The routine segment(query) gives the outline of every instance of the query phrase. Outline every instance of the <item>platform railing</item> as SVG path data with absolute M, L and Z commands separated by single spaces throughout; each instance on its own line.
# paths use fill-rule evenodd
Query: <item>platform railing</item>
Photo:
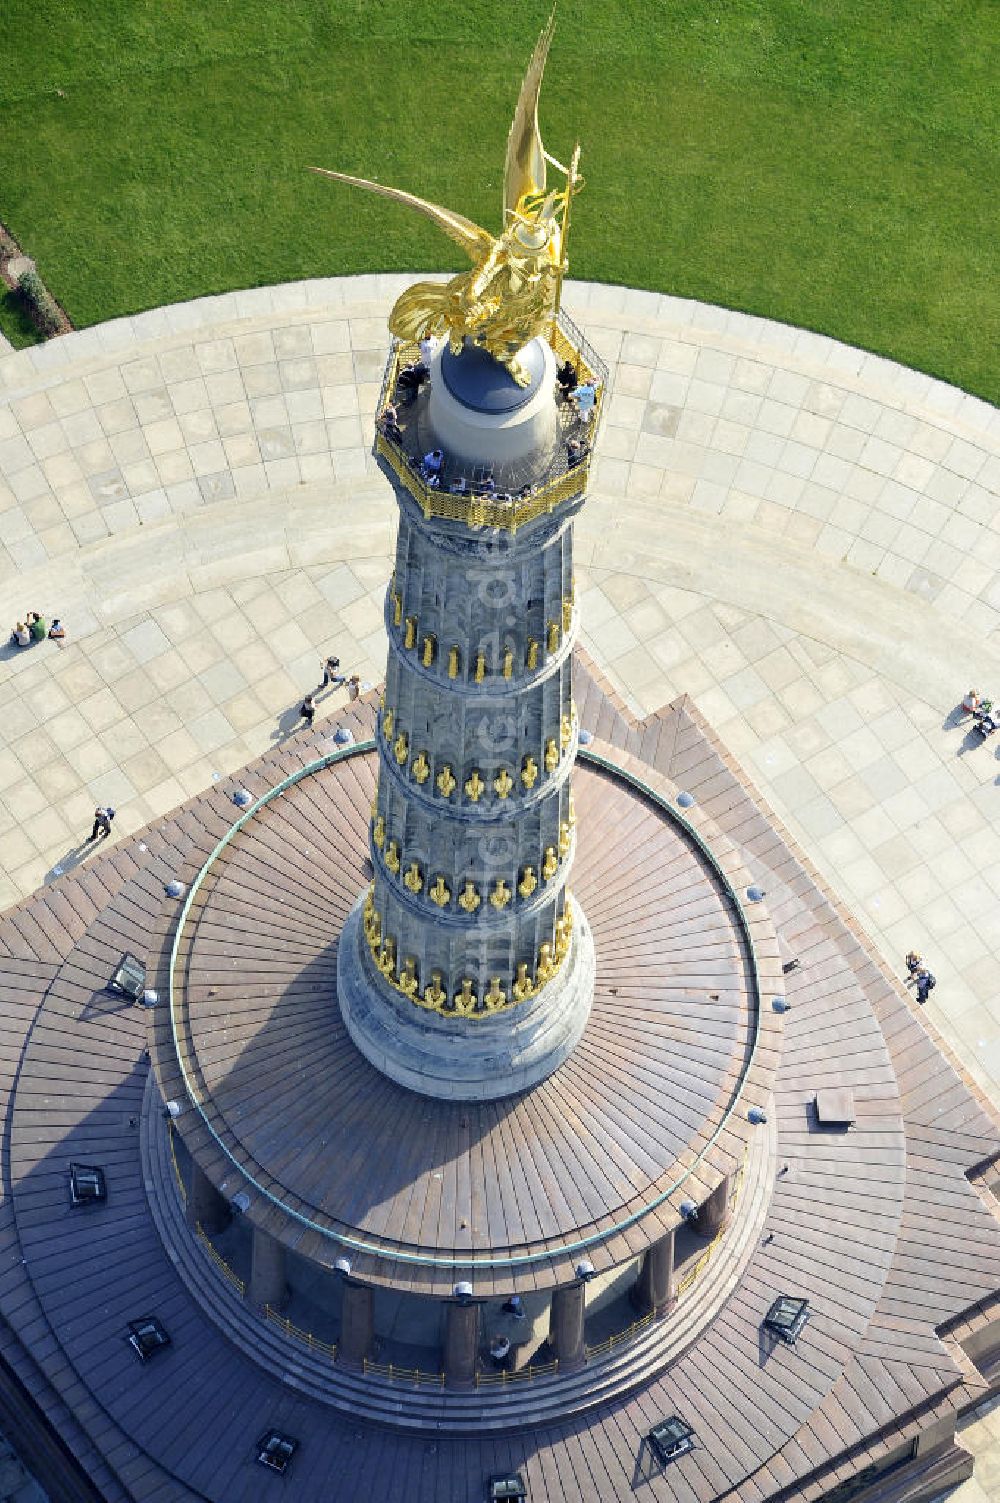
M 421 1387 L 421 1385 L 443 1387 L 445 1383 L 445 1372 L 434 1373 L 424 1370 L 407 1368 L 390 1363 L 382 1364 L 364 1358 L 363 1363 L 363 1372 L 367 1374 L 371 1373 L 388 1378 L 393 1381 L 404 1381 Z
M 523 1368 L 511 1370 L 504 1368 L 494 1372 L 475 1371 L 475 1387 L 503 1387 L 554 1375 L 559 1371 L 559 1360 L 555 1359 L 546 1363 L 530 1363 Z M 335 1362 L 338 1356 L 338 1345 L 323 1340 L 310 1331 L 296 1324 L 269 1305 L 264 1305 L 264 1317 L 287 1337 L 296 1340 L 313 1352 L 321 1352 Z M 382 1364 L 366 1358 L 362 1362 L 363 1372 L 419 1386 L 444 1386 L 445 1374 L 388 1363 Z M 653 1324 L 656 1315 L 650 1311 L 598 1343 L 585 1345 L 585 1357 L 588 1362 L 604 1356 L 634 1339 Z M 213 1245 L 199 1222 L 195 1229 L 199 1240 L 213 1264 L 240 1296 L 245 1296 L 246 1284 Z M 675 1295 L 678 1300 L 691 1288 L 708 1265 L 723 1236 L 721 1230 L 675 1286 Z M 735 1173 L 729 1207 L 735 1208 L 745 1174 L 746 1158 Z M 169 1130 L 172 1161 L 180 1192 L 185 1193 L 176 1155 L 172 1123 Z
M 478 1387 L 503 1386 L 532 1380 L 540 1377 L 554 1375 L 559 1369 L 559 1360 L 555 1359 L 550 1362 L 539 1364 L 530 1364 L 521 1369 L 508 1370 L 504 1369 L 494 1372 L 476 1372 L 474 1384 Z
M 375 449 L 388 463 L 397 477 L 420 507 L 426 518 L 434 517 L 459 522 L 473 529 L 491 528 L 515 532 L 527 523 L 553 510 L 565 501 L 582 494 L 587 486 L 590 470 L 589 456 L 554 480 L 541 484 L 526 497 L 509 499 L 481 494 L 455 494 L 429 486 L 415 463 L 401 446 L 392 442 L 384 432 L 378 432 Z
M 618 1346 L 632 1339 L 651 1324 L 655 1315 L 650 1311 L 645 1315 L 638 1318 L 622 1331 L 614 1333 L 601 1342 L 585 1346 L 585 1353 L 588 1360 L 607 1354 Z
M 201 1224 L 197 1222 L 195 1229 L 199 1241 L 207 1255 L 224 1277 L 237 1291 L 242 1297 L 246 1291 L 246 1283 L 226 1261 L 214 1246 Z
M 675 1295 L 678 1299 L 695 1283 L 710 1261 L 724 1234 L 724 1228 L 712 1240 L 690 1268 L 686 1271 L 675 1287 Z M 746 1166 L 746 1155 L 735 1173 L 733 1186 L 729 1200 L 730 1211 L 734 1210 L 738 1201 Z
M 300 1342 L 311 1350 L 326 1354 L 333 1362 L 337 1357 L 338 1349 L 337 1344 L 324 1341 L 308 1331 L 296 1325 L 267 1303 L 263 1310 L 266 1319 L 281 1330 L 283 1334 Z
M 570 318 L 560 310 L 550 341 L 556 359 L 573 364 L 580 383 L 592 383 L 595 389 L 595 406 L 589 421 L 581 430 L 586 433 L 586 454 L 575 464 L 560 450 L 547 471 L 523 489 L 516 479 L 512 485 L 517 495 L 485 494 L 481 484 L 472 476 L 468 488 L 458 493 L 430 484 L 421 469 L 420 456 L 409 452 L 405 444 L 378 428 L 375 448 L 426 516 L 462 523 L 474 529 L 491 528 L 512 532 L 587 490 L 593 444 L 600 423 L 608 373 L 605 365 Z M 379 416 L 395 398 L 400 372 L 421 359 L 418 344 L 393 340 L 379 399 Z M 496 491 L 504 490 L 502 476 L 493 477 Z

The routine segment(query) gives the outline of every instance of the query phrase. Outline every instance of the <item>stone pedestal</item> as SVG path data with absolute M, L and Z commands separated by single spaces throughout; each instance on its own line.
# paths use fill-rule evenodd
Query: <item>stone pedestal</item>
M 726 1175 L 706 1201 L 699 1207 L 698 1216 L 693 1228 L 700 1236 L 710 1241 L 727 1227 L 730 1217 L 730 1199 L 732 1187 L 732 1175 Z
M 287 1290 L 284 1247 L 280 1242 L 256 1226 L 253 1230 L 251 1272 L 246 1294 L 248 1302 L 259 1308 L 267 1306 L 277 1310 L 285 1299 Z
M 338 1347 L 338 1360 L 350 1366 L 362 1366 L 365 1360 L 371 1358 L 374 1338 L 373 1305 L 373 1292 L 371 1287 L 350 1278 L 344 1278 L 341 1318 L 341 1331 Z
M 644 1256 L 638 1279 L 634 1288 L 633 1300 L 636 1307 L 642 1314 L 651 1313 L 657 1318 L 667 1314 L 676 1302 L 673 1292 L 674 1234 L 672 1230 L 650 1247 Z
M 572 1284 L 556 1289 L 553 1294 L 550 1317 L 549 1342 L 562 1370 L 569 1370 L 581 1366 L 585 1360 L 584 1333 L 586 1284 L 580 1280 Z
M 521 354 L 522 363 L 531 370 L 530 386 L 520 389 L 484 350 L 468 346 L 460 358 L 452 355 L 446 340 L 440 345 L 432 361 L 429 419 L 434 437 L 451 453 L 476 466 L 505 466 L 554 447 L 557 428 L 554 394 L 556 363 L 552 349 L 542 338 L 535 338 Z
M 206 1235 L 214 1235 L 224 1230 L 231 1220 L 231 1210 L 228 1202 L 212 1183 L 193 1158 L 188 1162 L 187 1183 L 186 1220 L 191 1227 L 201 1226 Z
M 385 1075 L 414 1091 L 439 1098 L 483 1101 L 511 1095 L 543 1080 L 569 1056 L 585 1029 L 590 1012 L 597 961 L 590 927 L 579 906 L 574 906 L 574 929 L 569 955 L 562 971 L 533 999 L 495 1016 L 470 1020 L 423 1011 L 406 998 L 383 994 L 367 950 L 361 897 L 343 929 L 338 954 L 338 1000 L 349 1035 L 368 1060 Z
M 479 1306 L 476 1302 L 455 1300 L 447 1303 L 446 1310 L 443 1363 L 447 1386 L 458 1387 L 471 1385 L 475 1379 L 479 1339 Z

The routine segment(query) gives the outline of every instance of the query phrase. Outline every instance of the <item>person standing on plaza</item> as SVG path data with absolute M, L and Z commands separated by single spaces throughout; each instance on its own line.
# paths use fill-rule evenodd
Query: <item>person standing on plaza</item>
M 307 722 L 308 726 L 312 726 L 316 711 L 316 707 L 313 693 L 310 693 L 306 695 L 300 708 L 300 716 Z
M 115 808 L 98 806 L 95 810 L 93 827 L 87 843 L 110 836 L 112 822 L 115 816 Z
M 936 979 L 926 966 L 921 966 L 916 973 L 916 992 L 918 1003 L 922 1005 L 927 1002 L 930 992 L 936 984 Z
M 331 685 L 344 684 L 344 676 L 339 673 L 340 661 L 338 657 L 331 655 L 326 658 L 322 665 L 322 679 L 318 689 L 322 690 Z

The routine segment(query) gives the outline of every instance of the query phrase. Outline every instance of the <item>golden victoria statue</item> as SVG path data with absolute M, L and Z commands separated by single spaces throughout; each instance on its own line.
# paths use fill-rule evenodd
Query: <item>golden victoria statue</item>
M 566 251 L 572 195 L 583 185 L 578 173 L 580 147 L 576 145 L 568 169 L 545 151 L 538 128 L 537 105 L 545 64 L 554 27 L 554 12 L 539 38 L 525 76 L 509 134 L 504 177 L 504 229 L 497 238 L 463 216 L 400 189 L 321 168 L 309 169 L 335 180 L 358 186 L 415 208 L 428 216 L 468 253 L 474 267 L 443 284 L 419 282 L 405 290 L 394 305 L 388 322 L 391 332 L 405 342 L 447 334 L 456 355 L 467 337 L 504 363 L 520 386 L 530 379 L 518 359 L 518 352 L 535 336 L 549 333 L 558 309 L 562 280 L 567 268 Z M 546 190 L 546 163 L 556 167 L 566 179 L 560 191 Z

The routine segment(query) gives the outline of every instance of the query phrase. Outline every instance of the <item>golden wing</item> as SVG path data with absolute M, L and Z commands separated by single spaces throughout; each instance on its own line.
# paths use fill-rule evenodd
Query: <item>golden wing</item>
M 538 100 L 545 66 L 555 24 L 554 8 L 539 38 L 524 78 L 508 137 L 504 179 L 504 199 L 505 223 L 525 194 L 535 195 L 544 193 L 546 184 L 546 154 L 540 135 L 537 116 Z
M 474 264 L 478 264 L 493 247 L 495 237 L 463 216 L 402 190 L 343 173 L 310 166 L 310 171 L 347 184 L 359 187 L 416 209 L 428 217 L 467 253 Z

